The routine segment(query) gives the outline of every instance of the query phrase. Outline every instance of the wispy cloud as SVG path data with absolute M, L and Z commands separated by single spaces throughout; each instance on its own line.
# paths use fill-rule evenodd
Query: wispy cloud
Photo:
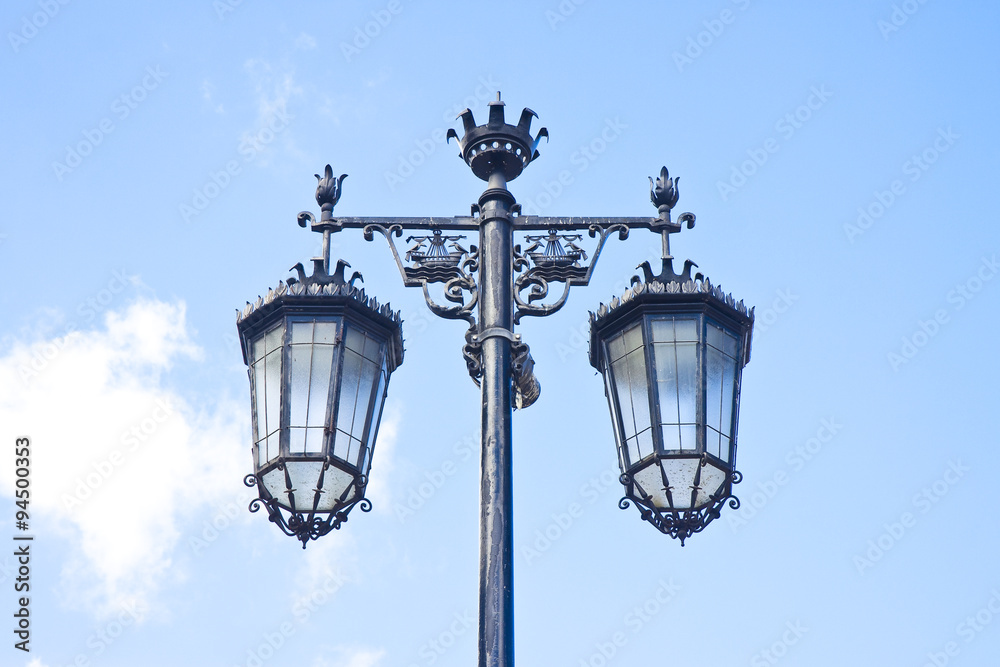
M 288 113 L 288 103 L 293 97 L 303 95 L 303 88 L 296 83 L 293 70 L 277 66 L 262 58 L 252 58 L 245 61 L 244 68 L 249 76 L 254 88 L 258 110 L 258 122 L 265 123 L 276 115 Z
M 254 127 L 244 132 L 241 138 L 241 144 L 268 144 L 266 133 L 273 131 L 276 122 L 282 127 L 281 138 L 285 152 L 300 153 L 295 147 L 291 132 L 285 130 L 290 124 L 294 124 L 295 114 L 290 108 L 294 106 L 291 102 L 304 97 L 304 89 L 295 81 L 294 70 L 284 65 L 275 65 L 269 61 L 261 58 L 250 58 L 244 64 L 244 68 L 251 81 L 255 97 L 254 102 L 257 108 L 257 116 Z M 260 166 L 267 166 L 267 155 L 262 153 L 264 160 L 257 159 Z
M 378 474 L 370 477 L 365 496 L 371 500 L 374 511 L 381 513 L 392 513 L 393 502 L 392 489 L 394 485 L 394 477 L 396 453 L 396 444 L 402 416 L 399 404 L 389 399 L 385 407 L 377 435 L 377 445 L 373 454 L 374 465 L 378 469 Z
M 108 312 L 101 327 L 69 334 L 55 346 L 50 340 L 15 341 L 7 354 L 0 358 L 0 436 L 6 442 L 23 435 L 31 438 L 32 528 L 67 540 L 61 588 L 66 603 L 100 616 L 120 610 L 123 604 L 149 610 L 149 599 L 176 571 L 170 567 L 180 534 L 179 524 L 204 504 L 232 494 L 241 477 L 246 425 L 242 407 L 224 400 L 209 410 L 196 410 L 164 380 L 176 361 L 197 359 L 202 352 L 190 339 L 184 304 L 142 298 L 122 310 Z M 59 351 L 28 385 L 19 381 L 19 374 L 43 349 Z M 5 465 L 0 480 L 2 493 L 13 494 L 13 472 Z

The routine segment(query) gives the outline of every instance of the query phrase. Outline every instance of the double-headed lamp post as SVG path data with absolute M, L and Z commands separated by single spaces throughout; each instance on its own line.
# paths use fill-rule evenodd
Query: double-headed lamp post
M 364 497 L 389 376 L 404 359 L 400 316 L 355 285 L 362 275 L 344 276 L 349 264 L 339 259 L 331 274 L 329 236 L 344 229 L 361 229 L 368 242 L 376 231 L 386 239 L 405 286 L 422 288 L 428 308 L 438 316 L 469 323 L 462 352 L 471 376 L 482 392 L 479 644 L 479 667 L 513 666 L 512 411 L 532 405 L 541 392 L 530 351 L 514 328 L 523 317 L 550 315 L 564 306 L 571 286 L 587 286 L 606 240 L 613 234 L 626 240 L 630 229 L 648 229 L 662 236 L 662 264 L 658 274 L 645 262 L 625 293 L 591 313 L 590 361 L 604 376 L 625 493 L 618 506 L 636 505 L 642 518 L 681 542 L 719 516 L 723 504 L 739 507 L 731 487 L 741 479 L 735 468 L 740 375 L 749 358 L 753 313 L 698 273 L 691 275 L 692 261 L 675 273 L 668 236 L 696 223 L 691 212 L 670 218 L 678 197 L 677 181 L 663 168 L 650 191 L 657 218 L 569 218 L 524 216 L 507 186 L 535 158 L 545 127 L 531 137 L 532 110 L 524 109 L 516 126 L 506 123 L 499 93 L 485 125 L 476 125 L 471 110 L 463 111 L 464 137 L 451 130 L 471 171 L 488 184 L 467 218 L 333 218 L 345 175 L 335 178 L 328 164 L 315 192 L 322 217 L 300 212 L 298 222 L 323 235 L 323 257 L 313 259 L 312 276 L 297 263 L 296 274 L 238 312 L 237 324 L 250 379 L 254 470 L 244 481 L 259 491 L 249 510 L 265 508 L 271 521 L 304 544 L 341 526 L 356 505 L 368 512 L 372 504 Z M 405 231 L 413 231 L 402 259 L 393 239 Z M 578 244 L 584 229 L 594 241 L 590 257 Z M 428 285 L 441 283 L 445 304 L 433 299 Z M 479 233 L 479 245 L 459 243 L 466 235 L 443 232 Z M 549 295 L 552 283 L 562 283 L 560 295 Z

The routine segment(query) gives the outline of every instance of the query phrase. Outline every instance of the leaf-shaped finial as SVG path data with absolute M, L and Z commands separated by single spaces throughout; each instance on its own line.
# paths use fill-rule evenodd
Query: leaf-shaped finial
M 670 178 L 667 168 L 665 166 L 661 168 L 659 177 L 654 183 L 652 177 L 650 180 L 651 194 L 650 192 L 651 201 L 659 208 L 664 207 L 669 210 L 675 206 L 678 200 L 679 194 L 678 186 L 679 182 L 679 178 Z
M 327 164 L 324 172 L 324 176 L 315 175 L 318 181 L 316 193 L 316 201 L 320 206 L 325 211 L 327 207 L 331 210 L 338 202 L 342 192 L 341 183 L 348 175 L 343 174 L 334 179 L 331 165 Z

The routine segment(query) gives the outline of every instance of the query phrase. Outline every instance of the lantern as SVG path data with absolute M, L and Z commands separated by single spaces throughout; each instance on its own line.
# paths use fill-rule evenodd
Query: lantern
M 647 268 L 647 282 L 637 281 L 619 298 L 591 313 L 590 363 L 602 373 L 613 422 L 625 495 L 619 504 L 624 510 L 634 501 L 643 518 L 664 533 L 683 541 L 718 516 L 727 498 L 732 508 L 738 508 L 739 500 L 732 496 L 732 485 L 742 479 L 735 467 L 738 412 L 742 369 L 749 359 L 753 314 L 698 274 L 694 280 L 690 276 L 691 262 L 680 275 L 674 273 L 668 257 L 662 275 L 653 278 Z
M 334 276 L 327 275 L 323 260 L 315 260 L 314 276 L 306 277 L 298 264 L 300 280 L 288 279 L 239 313 L 237 323 L 251 388 L 254 473 L 246 477 L 245 484 L 258 487 L 259 497 L 250 503 L 251 512 L 266 507 L 271 521 L 304 544 L 340 527 L 355 504 L 369 512 L 371 505 L 364 495 L 389 378 L 403 358 L 400 316 L 352 285 L 359 273 L 346 282 L 342 275 L 346 262 L 340 261 Z

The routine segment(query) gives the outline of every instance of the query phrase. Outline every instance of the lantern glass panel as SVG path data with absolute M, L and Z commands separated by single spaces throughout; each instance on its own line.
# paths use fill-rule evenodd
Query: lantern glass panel
M 680 510 L 691 509 L 696 476 L 701 467 L 699 458 L 674 458 L 663 459 L 636 472 L 632 478 L 638 487 L 637 492 L 656 508 L 663 509 L 676 509 Z
M 346 490 L 351 489 L 343 499 L 343 502 L 349 502 L 356 494 L 355 478 L 353 474 L 348 473 L 334 466 L 330 466 L 324 473 L 324 492 L 320 497 L 317 507 L 317 511 L 330 511 L 341 502 Z
M 678 459 L 665 459 L 660 462 L 666 474 L 670 489 L 670 496 L 672 500 L 672 507 L 678 509 L 688 509 L 692 507 L 693 488 L 700 464 L 700 460 L 696 458 L 682 458 Z
M 654 464 L 640 470 L 634 474 L 633 479 L 638 488 L 636 489 L 639 495 L 646 498 L 654 507 L 665 508 L 670 506 L 668 498 L 666 494 L 666 487 L 662 480 L 662 473 L 659 464 Z
M 273 468 L 263 475 L 263 485 L 271 497 L 284 507 L 288 506 L 284 471 L 276 468 Z
M 316 495 L 315 491 L 318 485 L 319 478 L 323 465 L 323 461 L 291 460 L 285 462 L 294 498 L 294 509 L 291 505 L 291 498 L 287 493 L 283 493 L 284 498 L 279 498 L 279 503 L 288 504 L 289 509 L 301 512 L 311 510 Z
M 653 361 L 656 374 L 657 396 L 659 403 L 660 426 L 664 451 L 693 450 L 697 448 L 696 418 L 697 414 L 697 363 L 698 319 L 690 317 L 657 318 L 650 322 L 653 347 Z
M 280 451 L 279 442 L 280 427 L 282 364 L 282 338 L 284 327 L 280 323 L 252 341 L 252 359 L 250 373 L 252 385 L 253 414 L 256 418 L 254 424 L 254 442 L 257 449 L 257 465 L 262 466 L 279 455 Z
M 706 396 L 706 452 L 728 462 L 732 432 L 734 404 L 735 377 L 737 366 L 736 356 L 738 344 L 736 337 L 709 321 L 706 328 L 706 359 L 707 373 Z
M 726 481 L 727 473 L 711 464 L 708 464 L 701 467 L 699 486 L 696 496 L 695 503 L 695 507 L 701 507 L 711 502 L 711 496 L 717 493 L 720 487 Z
M 328 410 L 332 379 L 335 373 L 335 359 L 336 321 L 292 321 L 291 326 L 290 355 L 291 359 L 289 431 L 289 451 L 290 455 L 321 454 L 325 452 L 325 427 Z
M 370 457 L 369 447 L 372 440 L 368 433 L 374 428 L 369 428 L 368 417 L 372 410 L 372 401 L 384 398 L 384 342 L 350 325 L 345 325 L 343 368 L 337 412 L 334 448 L 334 455 L 363 471 Z M 373 415 L 372 425 L 376 425 L 380 415 Z
M 383 361 L 379 375 L 379 383 L 374 396 L 375 404 L 375 413 L 372 418 L 371 427 L 372 431 L 365 445 L 360 464 L 359 469 L 362 474 L 367 475 L 371 461 L 372 450 L 377 437 L 377 433 L 384 402 L 388 377 L 388 370 L 385 361 Z
M 629 466 L 654 453 L 649 401 L 648 384 L 641 323 L 637 323 L 609 341 L 608 346 L 613 387 L 619 402 Z

